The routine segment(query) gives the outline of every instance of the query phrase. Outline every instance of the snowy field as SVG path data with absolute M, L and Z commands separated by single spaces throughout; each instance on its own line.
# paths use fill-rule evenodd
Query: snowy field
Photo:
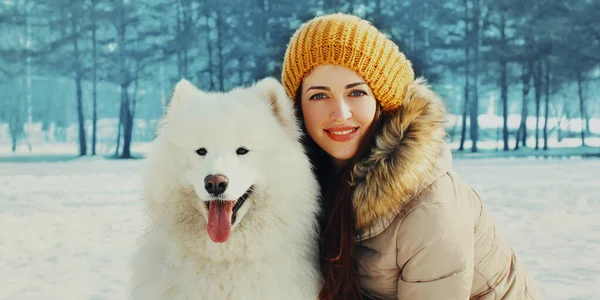
M 107 160 L 100 158 L 85 158 L 63 162 L 0 163 L 0 299 L 21 300 L 45 299 L 76 300 L 127 299 L 126 291 L 129 272 L 129 262 L 136 237 L 142 227 L 142 206 L 139 200 L 139 179 L 144 160 L 126 161 Z M 482 196 L 489 211 L 532 273 L 541 283 L 546 299 L 600 299 L 600 159 L 565 160 L 479 159 L 455 161 L 455 168 Z

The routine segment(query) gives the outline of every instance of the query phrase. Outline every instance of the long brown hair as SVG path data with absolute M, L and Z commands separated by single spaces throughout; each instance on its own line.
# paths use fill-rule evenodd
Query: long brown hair
M 320 268 L 324 281 L 319 296 L 320 300 L 355 299 L 363 299 L 359 282 L 357 277 L 355 264 L 353 258 L 356 238 L 354 209 L 352 203 L 353 188 L 350 184 L 353 169 L 355 164 L 370 153 L 371 146 L 381 126 L 381 108 L 378 101 L 373 122 L 366 132 L 359 144 L 356 154 L 343 168 L 340 172 L 336 174 L 332 161 L 329 155 L 316 144 L 308 134 L 305 127 L 301 103 L 301 85 L 297 91 L 294 105 L 297 117 L 300 121 L 303 133 L 303 143 L 307 150 L 321 189 L 322 202 L 321 203 L 322 211 L 319 222 L 320 226 L 319 230 L 320 240 L 319 246 L 320 258 Z

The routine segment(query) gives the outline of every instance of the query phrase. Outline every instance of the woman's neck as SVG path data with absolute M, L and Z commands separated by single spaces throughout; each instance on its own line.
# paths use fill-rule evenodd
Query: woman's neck
M 344 168 L 348 162 L 350 160 L 342 160 L 334 158 L 332 158 L 332 161 L 335 172 L 336 175 L 340 175 L 339 174 Z

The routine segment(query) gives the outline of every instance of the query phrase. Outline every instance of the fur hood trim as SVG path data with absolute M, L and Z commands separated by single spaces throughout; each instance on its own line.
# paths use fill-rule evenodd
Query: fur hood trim
M 385 113 L 381 131 L 375 138 L 375 144 L 369 155 L 354 166 L 351 183 L 355 187 L 352 199 L 356 220 L 356 228 L 361 241 L 383 231 L 402 210 L 406 204 L 425 188 L 448 171 L 451 165 L 451 154 L 444 144 L 446 112 L 443 102 L 426 84 L 424 80 L 418 79 L 410 84 L 402 104 L 398 109 Z

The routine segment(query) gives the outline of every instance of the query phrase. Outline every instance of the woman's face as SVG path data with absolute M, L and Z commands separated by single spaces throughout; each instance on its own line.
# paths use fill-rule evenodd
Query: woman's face
M 375 115 L 377 103 L 371 90 L 362 77 L 350 69 L 345 67 L 330 64 L 318 66 L 302 80 L 301 105 L 306 129 L 311 138 L 325 151 L 332 157 L 338 166 L 342 166 L 356 154 L 359 143 L 372 123 Z

